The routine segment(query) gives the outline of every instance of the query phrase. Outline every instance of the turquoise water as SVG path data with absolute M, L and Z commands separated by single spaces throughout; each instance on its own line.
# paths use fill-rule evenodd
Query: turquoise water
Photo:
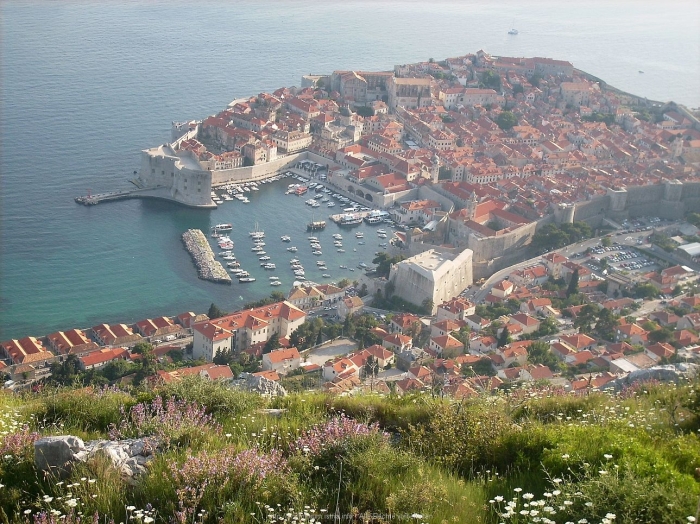
M 283 185 L 265 185 L 247 205 L 231 201 L 214 211 L 197 211 L 152 201 L 126 201 L 83 208 L 72 201 L 78 195 L 129 187 L 127 180 L 139 165 L 139 150 L 169 140 L 170 121 L 204 117 L 218 111 L 235 98 L 298 83 L 302 74 L 340 69 L 390 69 L 394 64 L 452 56 L 483 49 L 495 54 L 563 58 L 623 89 L 654 99 L 670 99 L 700 107 L 700 6 L 697 2 L 597 1 L 569 5 L 561 2 L 365 2 L 321 3 L 309 0 L 258 2 L 246 1 L 188 3 L 180 2 L 2 2 L 1 11 L 0 110 L 0 340 L 105 322 L 132 322 L 148 316 L 206 310 L 211 302 L 231 310 L 274 289 L 262 281 L 246 285 L 222 286 L 199 281 L 179 238 L 186 228 L 208 229 L 215 223 L 232 221 L 246 238 L 235 237 L 237 255 L 252 255 L 247 233 L 257 220 L 273 243 L 283 234 L 291 234 L 309 270 L 316 259 L 309 253 L 303 226 L 311 217 L 302 199 L 282 195 Z M 274 259 L 285 285 L 290 281 L 285 250 Z M 368 242 L 351 260 L 369 262 L 377 246 Z M 334 251 L 323 249 L 330 270 L 342 263 Z M 521 31 L 515 38 L 506 34 L 512 25 Z M 318 237 L 330 239 L 334 225 Z

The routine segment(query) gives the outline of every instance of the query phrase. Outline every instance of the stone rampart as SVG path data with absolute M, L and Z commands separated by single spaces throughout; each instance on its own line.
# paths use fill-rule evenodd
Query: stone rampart
M 279 158 L 271 162 L 257 165 L 224 170 L 212 171 L 212 186 L 218 186 L 230 183 L 237 183 L 261 180 L 274 175 L 279 171 L 290 167 L 300 160 L 305 159 L 306 153 L 297 153 Z

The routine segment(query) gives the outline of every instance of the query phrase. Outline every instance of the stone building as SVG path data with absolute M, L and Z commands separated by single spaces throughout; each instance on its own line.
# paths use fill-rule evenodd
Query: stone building
M 430 300 L 434 306 L 430 314 L 434 314 L 438 305 L 455 296 L 472 283 L 472 251 L 467 249 L 456 255 L 442 253 L 435 250 L 429 250 L 393 265 L 390 271 L 389 281 L 393 282 L 395 287 L 394 294 L 416 305 L 421 305 L 426 300 Z

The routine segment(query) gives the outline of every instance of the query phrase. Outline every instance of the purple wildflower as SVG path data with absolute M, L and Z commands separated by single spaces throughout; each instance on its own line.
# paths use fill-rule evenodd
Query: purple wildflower
M 39 438 L 39 434 L 30 430 L 29 426 L 25 424 L 22 428 L 12 433 L 5 435 L 0 442 L 0 456 L 11 455 L 18 457 L 29 457 L 33 451 L 33 443 Z
M 219 431 L 220 427 L 211 414 L 206 414 L 206 409 L 195 402 L 188 402 L 184 400 L 176 400 L 171 396 L 165 403 L 159 395 L 150 404 L 144 403 L 136 404 L 130 409 L 128 415 L 121 407 L 122 421 L 118 427 L 113 425 L 110 429 L 109 434 L 111 439 L 151 435 L 156 437 L 159 442 L 166 445 L 174 438 L 189 431 L 207 429 Z
M 338 417 L 336 417 L 323 424 L 317 425 L 306 431 L 294 442 L 289 446 L 292 452 L 301 452 L 315 455 L 319 455 L 323 450 L 342 443 L 349 437 L 375 435 L 380 434 L 380 430 L 378 424 L 367 424 L 353 420 L 342 414 Z M 387 438 L 387 434 L 382 434 L 383 438 Z

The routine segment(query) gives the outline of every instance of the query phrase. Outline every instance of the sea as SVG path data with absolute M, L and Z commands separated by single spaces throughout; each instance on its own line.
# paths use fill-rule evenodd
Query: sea
M 369 264 L 379 248 L 375 225 L 341 232 L 334 224 L 318 234 L 325 254 L 312 256 L 304 226 L 313 216 L 304 199 L 283 194 L 288 181 L 265 185 L 249 196 L 251 203 L 227 202 L 213 211 L 195 210 L 164 202 L 131 200 L 84 207 L 73 202 L 75 196 L 128 188 L 143 149 L 169 141 L 171 122 L 202 118 L 219 111 L 234 99 L 301 83 L 301 75 L 342 69 L 390 70 L 394 65 L 457 56 L 482 49 L 494 55 L 548 57 L 567 60 L 619 88 L 655 100 L 673 100 L 691 107 L 700 106 L 700 3 L 693 1 L 603 0 L 416 1 L 219 0 L 187 1 L 5 0 L 0 5 L 0 341 L 29 335 L 40 337 L 57 330 L 119 322 L 129 323 L 153 316 L 206 311 L 212 302 L 229 312 L 274 290 L 288 291 L 292 281 L 287 246 L 279 237 L 288 234 L 313 279 L 325 281 L 315 269 L 317 258 L 325 259 L 332 281 L 358 274 L 349 271 L 362 261 Z M 222 221 L 234 223 L 235 254 L 258 280 L 250 284 L 219 285 L 199 280 L 180 237 L 187 228 L 209 229 Z M 278 270 L 265 272 L 252 255 L 249 234 L 256 226 L 266 232 L 266 248 Z M 344 254 L 334 250 L 330 236 L 339 230 L 344 236 Z M 270 287 L 269 276 L 278 275 L 285 286 Z M 364 246 L 353 234 L 365 231 Z M 520 30 L 517 36 L 507 34 L 512 27 Z

